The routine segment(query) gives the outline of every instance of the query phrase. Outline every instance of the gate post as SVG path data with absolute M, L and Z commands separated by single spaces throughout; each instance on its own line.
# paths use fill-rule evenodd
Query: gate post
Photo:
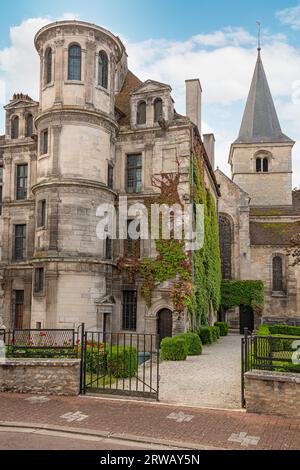
M 86 392 L 86 385 L 85 387 L 86 380 L 86 376 L 85 357 L 86 357 L 85 352 L 86 348 L 85 333 L 85 325 L 83 322 L 81 325 L 81 363 L 80 382 L 80 390 L 81 394 L 85 394 Z

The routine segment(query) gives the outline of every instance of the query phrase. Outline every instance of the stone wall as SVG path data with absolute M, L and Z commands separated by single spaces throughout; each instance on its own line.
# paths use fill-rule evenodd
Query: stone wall
M 275 415 L 292 418 L 300 418 L 300 375 L 296 374 L 264 371 L 253 371 L 245 374 L 245 392 L 247 412 L 252 413 Z
M 48 395 L 77 396 L 80 392 L 80 360 L 66 359 L 45 360 L 37 359 L 7 359 L 4 363 L 0 363 L 0 392 L 30 393 Z

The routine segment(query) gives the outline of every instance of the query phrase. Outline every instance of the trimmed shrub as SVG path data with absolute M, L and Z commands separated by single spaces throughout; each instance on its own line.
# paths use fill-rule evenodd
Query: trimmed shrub
M 133 377 L 137 373 L 138 367 L 138 360 L 137 351 L 135 347 L 127 346 L 115 346 L 110 350 L 109 348 L 107 351 L 107 368 L 108 374 L 110 374 L 117 378 L 128 378 Z
M 195 333 L 190 332 L 185 334 L 179 335 L 179 337 L 185 339 L 185 340 L 187 344 L 188 352 L 188 356 L 194 356 L 201 355 L 202 353 L 202 344 L 199 335 Z
M 162 340 L 161 345 L 161 358 L 166 361 L 185 361 L 188 355 L 188 350 L 187 339 L 180 337 L 175 337 L 171 338 L 166 338 Z
M 228 335 L 229 327 L 227 323 L 225 322 L 216 322 L 214 326 L 219 327 L 220 331 L 220 335 L 223 337 L 227 336 Z
M 199 333 L 200 338 L 203 345 L 209 345 L 213 344 L 214 340 L 213 332 L 212 331 L 211 327 L 206 326 L 200 328 Z
M 268 326 L 268 328 L 271 334 L 274 335 L 292 336 L 296 336 L 300 337 L 300 327 L 296 327 L 285 325 L 271 325 L 273 326 Z
M 106 375 L 107 367 L 107 353 L 104 349 L 104 345 L 99 345 L 99 348 L 94 346 L 93 347 L 88 345 L 86 351 L 86 368 L 87 372 L 97 373 L 98 370 L 100 375 L 102 375 L 100 374 Z
M 213 329 L 212 330 L 212 334 L 213 334 L 214 341 L 218 341 L 216 340 L 220 339 L 220 328 L 217 326 L 213 326 L 209 328 Z

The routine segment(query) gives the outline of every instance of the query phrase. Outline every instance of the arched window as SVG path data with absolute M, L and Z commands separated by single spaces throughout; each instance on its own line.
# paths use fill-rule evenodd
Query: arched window
M 262 171 L 262 162 L 261 158 L 256 158 L 256 172 L 258 173 Z
M 81 79 L 81 48 L 79 45 L 75 44 L 69 47 L 68 58 L 68 80 L 76 81 L 80 81 Z
M 161 117 L 162 117 L 163 111 L 163 103 L 161 99 L 159 98 L 157 98 L 154 102 L 154 122 L 158 122 Z
M 269 161 L 267 157 L 266 156 L 263 160 L 263 172 L 265 172 L 265 173 L 269 171 Z
M 273 259 L 273 291 L 277 292 L 281 292 L 284 290 L 283 281 L 283 261 L 281 257 L 276 255 Z
M 146 102 L 143 101 L 138 104 L 137 113 L 137 125 L 146 124 Z
M 25 136 L 27 137 L 31 137 L 33 133 L 33 117 L 31 113 L 28 113 L 26 116 L 26 125 Z
M 105 51 L 100 51 L 99 55 L 98 72 L 98 85 L 101 86 L 106 89 L 108 88 L 108 57 Z
M 232 279 L 232 231 L 231 222 L 229 218 L 225 216 L 219 216 L 219 229 L 220 249 L 222 265 L 222 273 L 223 279 L 227 280 Z
M 11 138 L 14 139 L 18 139 L 19 135 L 19 118 L 20 117 L 16 116 L 11 120 Z
M 45 83 L 48 84 L 52 82 L 52 49 L 50 48 L 48 48 L 45 55 Z

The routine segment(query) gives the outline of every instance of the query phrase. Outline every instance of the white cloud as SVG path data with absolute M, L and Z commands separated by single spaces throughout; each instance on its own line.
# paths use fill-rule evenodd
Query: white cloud
M 123 37 L 128 52 L 130 69 L 143 80 L 150 78 L 171 84 L 178 112 L 185 113 L 185 80 L 189 78 L 200 78 L 203 89 L 203 116 L 204 120 L 203 131 L 212 130 L 216 133 L 217 151 L 217 162 L 222 170 L 228 172 L 227 162 L 230 143 L 237 137 L 245 101 L 248 93 L 256 59 L 256 37 L 251 35 L 244 28 L 225 28 L 220 31 L 192 36 L 185 41 L 157 40 L 150 39 L 136 44 Z M 295 94 L 295 83 L 300 80 L 300 49 L 290 46 L 283 35 L 271 35 L 266 29 L 263 34 L 263 59 L 272 92 L 278 107 L 279 115 L 284 132 L 294 139 L 300 139 L 300 106 L 293 98 Z M 31 18 L 10 29 L 10 46 L 0 51 L 0 83 L 5 83 L 7 103 L 14 92 L 22 92 L 30 94 L 34 99 L 38 99 L 39 91 L 39 58 L 33 43 L 34 36 L 41 27 L 54 20 L 50 18 Z M 300 163 L 296 168 L 295 183 L 300 184 Z M 78 19 L 76 13 L 65 13 L 64 19 Z M 294 160 L 300 162 L 300 148 L 297 147 Z M 3 124 L 3 112 L 0 120 Z
M 292 29 L 296 30 L 300 29 L 300 3 L 299 5 L 281 10 L 276 12 L 276 16 L 279 18 L 283 25 L 284 24 L 292 27 Z

